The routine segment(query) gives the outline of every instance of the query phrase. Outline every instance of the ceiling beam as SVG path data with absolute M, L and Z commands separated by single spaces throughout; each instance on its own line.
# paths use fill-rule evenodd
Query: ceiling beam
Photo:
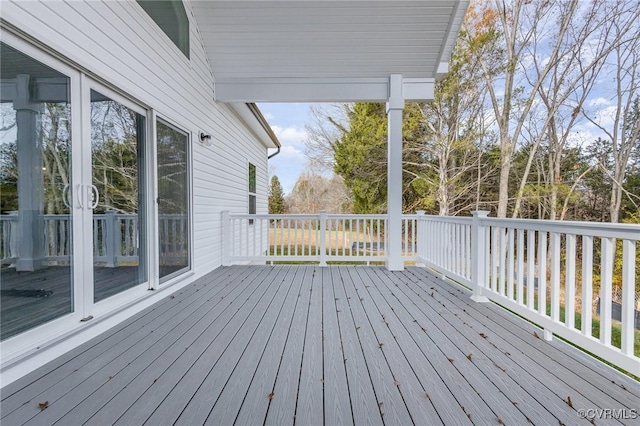
M 358 101 L 369 102 L 387 102 L 389 95 L 389 78 L 364 78 L 360 79 L 350 78 L 250 78 L 246 79 L 217 79 L 215 85 L 215 101 L 226 103 L 235 102 L 253 103 L 258 102 L 354 102 Z M 434 87 L 434 78 L 404 78 L 403 83 L 403 95 L 406 101 L 424 101 L 433 99 Z

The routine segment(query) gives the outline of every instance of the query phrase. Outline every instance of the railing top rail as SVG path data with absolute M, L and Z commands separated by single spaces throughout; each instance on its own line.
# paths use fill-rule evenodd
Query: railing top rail
M 437 221 L 453 223 L 471 223 L 473 218 L 471 217 L 450 216 L 432 215 L 417 215 L 417 217 L 423 220 Z
M 557 221 L 547 220 L 519 219 L 481 218 L 480 223 L 486 226 L 499 226 L 517 229 L 564 233 L 569 234 L 616 238 L 635 240 L 640 240 L 640 225 L 599 222 Z
M 276 214 L 259 214 L 237 213 L 230 213 L 229 216 L 230 218 L 243 219 L 316 219 L 321 216 L 318 214 L 282 214 L 284 215 Z
M 327 214 L 327 218 L 336 219 L 387 219 L 388 216 L 385 214 Z
M 230 213 L 229 218 L 248 219 L 317 219 L 321 216 L 319 213 L 315 214 L 259 214 L 237 213 Z M 384 214 L 326 214 L 326 219 L 386 219 L 388 215 Z
M 640 241 L 640 225 L 600 222 L 560 221 L 529 219 L 497 218 L 490 217 L 480 218 L 480 225 L 509 228 L 536 231 L 554 232 L 575 235 L 581 235 L 598 237 L 617 238 Z M 473 218 L 467 217 L 460 217 L 429 215 L 418 216 L 421 220 L 454 223 L 471 223 Z

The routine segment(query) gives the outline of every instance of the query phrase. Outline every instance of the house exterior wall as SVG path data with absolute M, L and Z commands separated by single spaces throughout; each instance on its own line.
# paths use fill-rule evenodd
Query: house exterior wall
M 257 213 L 267 213 L 267 149 L 247 128 L 229 105 L 215 103 L 213 99 L 214 88 L 212 75 L 189 1 L 184 2 L 190 25 L 191 59 L 187 59 L 135 1 L 77 2 L 47 1 L 16 2 L 2 3 L 2 18 L 49 48 L 60 53 L 113 87 L 155 111 L 157 116 L 192 134 L 193 229 L 194 242 L 193 269 L 197 277 L 221 265 L 221 211 L 248 212 L 248 162 L 255 164 L 257 169 Z M 199 143 L 197 136 L 199 129 L 212 135 L 209 147 Z
M 160 285 L 160 290 L 153 293 L 140 291 L 140 298 L 127 305 L 119 306 L 103 318 L 98 318 L 90 324 L 76 325 L 64 332 L 55 331 L 42 341 L 32 339 L 17 351 L 3 343 L 2 374 L 5 385 L 122 321 L 168 294 L 166 290 L 173 291 L 220 266 L 222 262 L 222 234 L 221 211 L 226 210 L 241 213 L 248 213 L 248 162 L 255 164 L 257 171 L 257 213 L 267 213 L 268 172 L 267 165 L 267 147 L 230 105 L 214 103 L 214 82 L 189 0 L 184 2 L 190 25 L 190 59 L 185 56 L 135 1 L 83 1 L 65 2 L 55 1 L 1 1 L 1 16 L 4 28 L 53 56 L 58 56 L 66 63 L 151 111 L 155 116 L 190 134 L 191 174 L 192 244 L 191 272 L 171 280 L 171 285 Z M 198 136 L 200 130 L 212 136 L 207 144 L 200 143 Z

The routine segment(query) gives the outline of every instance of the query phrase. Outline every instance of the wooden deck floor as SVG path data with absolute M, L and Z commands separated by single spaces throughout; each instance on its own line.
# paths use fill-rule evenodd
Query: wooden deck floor
M 439 279 L 427 269 L 412 267 L 403 272 L 390 272 L 380 267 L 331 266 L 236 266 L 221 268 L 98 337 L 2 389 L 2 424 L 121 425 L 277 424 L 319 425 L 366 424 L 390 425 L 473 424 L 590 424 L 577 413 L 582 409 L 626 410 L 627 417 L 640 407 L 640 385 L 559 341 L 546 342 L 533 336 L 536 328 L 494 305 L 473 303 L 465 289 Z M 595 424 L 638 424 L 636 418 L 595 420 Z M 47 402 L 47 409 L 41 410 L 38 404 Z

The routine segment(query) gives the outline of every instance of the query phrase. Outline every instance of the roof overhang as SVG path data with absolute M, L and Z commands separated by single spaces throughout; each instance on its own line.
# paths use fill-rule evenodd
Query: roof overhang
M 469 2 L 464 0 L 362 1 L 358 0 L 256 1 L 211 1 L 193 0 L 194 13 L 215 81 L 215 99 L 221 102 L 327 102 L 386 101 L 389 96 L 389 76 L 398 74 L 403 76 L 403 95 L 406 100 L 432 100 L 435 80 L 447 72 L 449 58 Z
M 280 148 L 281 145 L 275 134 L 267 121 L 258 108 L 254 103 L 249 103 L 235 102 L 229 104 L 235 112 L 237 116 L 241 119 L 254 135 L 266 148 Z

